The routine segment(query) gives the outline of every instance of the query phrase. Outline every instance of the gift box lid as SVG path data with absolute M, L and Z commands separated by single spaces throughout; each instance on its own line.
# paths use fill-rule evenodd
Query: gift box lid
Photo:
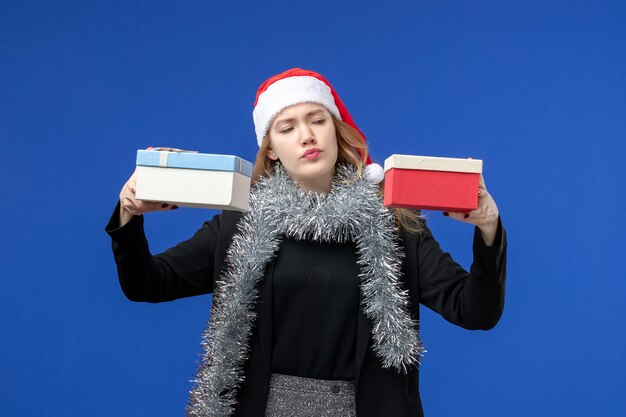
M 436 157 L 409 155 L 404 155 L 394 154 L 385 160 L 384 167 L 385 172 L 392 168 L 401 169 L 456 172 L 471 173 L 481 173 L 482 169 L 483 161 L 476 159 L 451 158 L 443 157 Z
M 252 177 L 253 164 L 250 162 L 236 156 L 230 155 L 210 154 L 200 153 L 196 151 L 187 151 L 171 148 L 156 148 L 149 150 L 137 150 L 136 165 L 175 168 L 200 169 L 204 170 L 237 172 L 248 177 Z

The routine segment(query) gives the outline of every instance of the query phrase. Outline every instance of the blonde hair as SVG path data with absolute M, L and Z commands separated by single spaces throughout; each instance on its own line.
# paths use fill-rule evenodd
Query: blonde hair
M 335 126 L 338 150 L 337 164 L 350 164 L 356 167 L 359 177 L 362 173 L 369 154 L 367 144 L 356 129 L 332 116 L 332 119 Z M 264 137 L 256 157 L 253 170 L 252 184 L 256 183 L 262 177 L 267 177 L 273 170 L 275 165 L 280 162 L 270 159 L 267 154 L 270 147 L 270 133 L 268 132 Z M 424 221 L 419 210 L 414 210 L 399 208 L 393 209 L 397 226 L 399 232 L 404 231 L 412 233 L 421 233 L 424 229 Z M 382 197 L 384 186 L 384 179 L 380 184 L 379 192 Z

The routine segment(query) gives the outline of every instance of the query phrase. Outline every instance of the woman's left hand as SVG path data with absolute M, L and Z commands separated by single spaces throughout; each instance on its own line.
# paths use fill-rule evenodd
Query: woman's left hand
M 499 213 L 497 206 L 494 200 L 487 190 L 485 184 L 483 177 L 481 173 L 478 194 L 478 205 L 477 209 L 466 213 L 462 212 L 443 212 L 444 215 L 460 221 L 476 225 L 480 230 L 484 241 L 487 246 L 493 245 L 497 229 Z

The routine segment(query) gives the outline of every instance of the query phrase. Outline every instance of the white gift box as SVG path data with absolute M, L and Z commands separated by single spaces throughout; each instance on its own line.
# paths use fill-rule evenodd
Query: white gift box
M 248 202 L 252 172 L 252 163 L 235 156 L 227 155 L 206 154 L 169 148 L 157 148 L 150 150 L 137 150 L 136 198 L 143 201 L 158 202 L 163 202 L 179 206 L 244 211 L 248 209 Z

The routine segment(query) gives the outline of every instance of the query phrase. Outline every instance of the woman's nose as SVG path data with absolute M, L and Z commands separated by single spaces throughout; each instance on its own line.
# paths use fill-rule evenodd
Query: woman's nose
M 309 143 L 315 143 L 315 137 L 313 131 L 308 125 L 303 125 L 305 126 L 302 126 L 300 134 L 301 134 L 300 138 L 300 142 L 304 144 Z

